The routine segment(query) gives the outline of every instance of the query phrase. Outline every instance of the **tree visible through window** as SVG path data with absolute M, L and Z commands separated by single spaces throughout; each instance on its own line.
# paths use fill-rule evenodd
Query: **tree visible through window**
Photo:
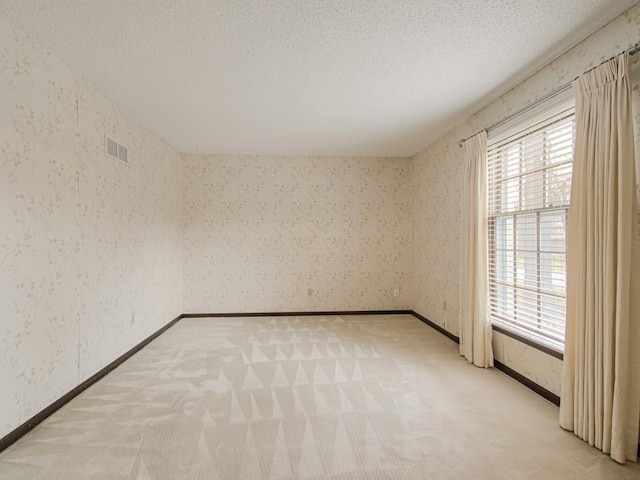
M 488 278 L 489 308 L 492 321 L 514 328 L 525 334 L 561 347 L 564 342 L 566 302 L 566 233 L 572 169 L 574 129 L 574 113 L 572 107 L 531 125 L 527 125 L 503 139 L 489 140 L 487 169 L 488 192 Z

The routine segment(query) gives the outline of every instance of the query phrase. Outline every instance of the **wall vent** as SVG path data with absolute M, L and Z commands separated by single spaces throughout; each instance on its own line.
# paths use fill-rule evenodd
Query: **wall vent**
M 105 134 L 105 152 L 108 157 L 121 161 L 123 163 L 128 164 L 129 162 L 128 151 L 127 147 L 119 143 L 112 138 Z

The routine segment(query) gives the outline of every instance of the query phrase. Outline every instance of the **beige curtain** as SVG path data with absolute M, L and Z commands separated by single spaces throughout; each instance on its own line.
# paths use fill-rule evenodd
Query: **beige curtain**
M 575 82 L 576 104 L 576 136 L 568 234 L 567 317 L 560 425 L 620 462 L 636 459 L 638 435 L 638 376 L 630 373 L 637 371 L 638 321 L 637 299 L 640 295 L 637 284 L 636 219 L 636 203 L 633 130 L 631 110 L 630 67 L 629 56 L 624 54 L 589 72 Z
M 486 368 L 494 365 L 491 344 L 491 327 L 487 312 L 487 236 L 486 187 L 487 133 L 483 131 L 464 142 L 465 152 L 461 205 L 460 272 L 459 310 L 460 314 L 460 353 L 470 362 L 477 366 Z

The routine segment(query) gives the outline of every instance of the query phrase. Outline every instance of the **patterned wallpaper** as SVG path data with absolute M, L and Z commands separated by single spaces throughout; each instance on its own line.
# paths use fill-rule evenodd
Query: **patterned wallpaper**
M 186 312 L 349 310 L 397 309 L 409 308 L 410 234 L 411 201 L 409 187 L 410 159 L 350 158 L 186 156 L 184 168 L 184 222 L 183 261 L 184 308 Z M 392 291 L 397 288 L 400 294 L 395 298 Z
M 575 78 L 583 72 L 640 41 L 640 5 L 636 5 L 509 92 L 469 118 L 414 157 L 411 165 L 412 219 L 412 303 L 414 310 L 454 333 L 459 332 L 458 303 L 460 193 L 463 151 L 458 145 L 458 140 L 467 137 L 513 113 Z M 533 350 L 529 347 L 506 336 L 495 334 L 494 351 L 497 359 L 559 395 L 561 382 L 561 361 Z M 640 88 L 637 84 L 633 89 L 636 101 L 640 106 Z M 640 138 L 640 129 L 636 138 Z
M 181 156 L 139 125 L 38 45 L 0 17 L 0 386 L 0 437 L 21 424 L 181 312 Z M 112 134 L 130 147 L 131 164 L 127 165 L 105 158 L 102 145 L 105 132 Z
M 458 334 L 458 254 L 461 153 L 456 141 L 509 115 L 640 39 L 640 6 L 634 7 L 510 92 L 495 101 L 411 159 L 182 156 L 141 126 L 44 50 L 0 17 L 0 386 L 0 436 L 7 433 L 181 312 L 391 309 L 412 308 L 453 332 Z M 558 394 L 561 362 L 497 334 L 494 349 L 498 359 Z M 108 132 L 130 147 L 131 163 L 127 166 L 105 158 L 102 149 L 103 135 Z M 634 100 L 640 106 L 640 87 L 634 86 Z

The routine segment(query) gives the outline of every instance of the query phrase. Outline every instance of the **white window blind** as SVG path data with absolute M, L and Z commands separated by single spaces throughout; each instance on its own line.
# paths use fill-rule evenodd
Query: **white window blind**
M 530 112 L 524 117 L 515 118 L 489 136 L 487 169 L 488 255 L 488 278 L 489 308 L 492 322 L 501 324 L 543 343 L 562 349 L 564 341 L 566 302 L 566 233 L 572 169 L 574 134 L 574 108 L 570 92 Z

